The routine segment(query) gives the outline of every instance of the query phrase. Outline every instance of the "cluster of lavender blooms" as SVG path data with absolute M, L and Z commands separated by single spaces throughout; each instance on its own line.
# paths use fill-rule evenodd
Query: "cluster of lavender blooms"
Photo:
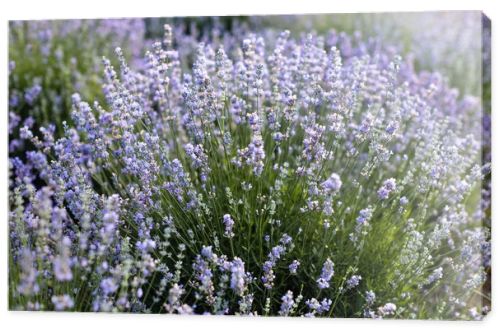
M 440 74 L 448 80 L 452 86 L 458 88 L 461 94 L 480 94 L 480 85 L 481 79 L 487 76 L 481 76 L 481 70 L 485 65 L 478 54 L 483 46 L 490 43 L 488 37 L 483 42 L 481 37 L 482 19 L 489 21 L 480 11 L 429 11 L 431 12 L 365 13 L 357 14 L 355 18 L 349 14 L 340 14 L 288 15 L 272 17 L 262 16 L 251 17 L 251 22 L 257 26 L 273 25 L 279 27 L 288 27 L 299 32 L 313 28 L 317 30 L 326 32 L 331 30 L 346 31 L 353 31 L 352 35 L 340 32 L 345 43 L 338 45 L 350 53 L 355 51 L 358 44 L 365 45 L 368 39 L 378 43 L 379 47 L 405 54 L 420 70 L 431 71 L 439 70 Z
M 10 309 L 154 313 L 334 317 L 475 319 L 488 312 L 478 292 L 484 285 L 489 258 L 489 230 L 481 225 L 481 181 L 489 172 L 489 164 L 482 164 L 480 101 L 473 97 L 460 98 L 438 73 L 416 73 L 410 59 L 404 59 L 372 42 L 354 44 L 348 35 L 331 33 L 326 36 L 310 33 L 293 38 L 289 32 L 259 35 L 246 31 L 221 40 L 204 41 L 192 48 L 192 37 L 166 25 L 163 41 L 154 42 L 138 69 L 127 63 L 122 49 L 116 48 L 114 61 L 104 58 L 103 101 L 85 102 L 79 94 L 72 95 L 72 123 L 62 122 L 62 136 L 56 138 L 54 127 L 34 129 L 34 124 L 22 124 L 18 139 L 33 146 L 23 157 L 10 158 Z
M 102 55 L 113 55 L 112 46 L 123 45 L 127 55 L 133 60 L 140 60 L 144 44 L 145 25 L 142 19 L 128 19 L 110 20 L 69 20 L 47 21 L 11 21 L 9 27 L 9 134 L 11 135 L 10 152 L 21 152 L 26 149 L 21 141 L 17 140 L 18 129 L 25 125 L 36 124 L 36 127 L 47 127 L 51 124 L 59 125 L 55 130 L 59 135 L 63 133 L 61 126 L 63 120 L 70 121 L 71 105 L 71 95 L 75 90 L 80 91 L 83 96 L 95 99 L 102 99 L 101 87 L 102 83 L 101 77 L 93 74 L 100 70 Z

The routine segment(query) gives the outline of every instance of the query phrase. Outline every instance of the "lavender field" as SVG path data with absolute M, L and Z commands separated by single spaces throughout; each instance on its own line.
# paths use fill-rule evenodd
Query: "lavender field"
M 289 16 L 10 21 L 9 30 L 9 310 L 153 313 L 355 318 L 480 320 L 490 311 L 490 275 L 490 177 L 490 21 L 479 12 L 432 12 L 393 14 L 346 14 Z

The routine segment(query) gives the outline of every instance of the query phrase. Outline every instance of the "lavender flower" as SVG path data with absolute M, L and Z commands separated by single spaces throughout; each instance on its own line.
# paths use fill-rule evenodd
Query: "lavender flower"
M 272 248 L 270 253 L 268 255 L 268 260 L 264 262 L 262 267 L 263 271 L 263 276 L 262 274 L 261 281 L 263 282 L 266 289 L 272 289 L 274 284 L 275 275 L 273 269 L 276 265 L 278 261 L 287 250 L 287 246 L 291 246 L 292 239 L 289 235 L 285 234 L 280 238 L 280 243 Z
M 168 299 L 168 303 L 171 305 L 176 305 L 178 302 L 180 298 L 184 293 L 184 290 L 181 285 L 180 287 L 178 284 L 174 284 L 170 290 L 169 289 Z
M 114 279 L 112 277 L 108 277 L 108 278 L 103 279 L 100 284 L 100 287 L 105 295 L 107 295 L 112 294 L 116 292 L 118 288 L 118 286 Z
M 298 266 L 299 268 L 300 262 L 298 260 L 294 260 L 289 266 L 290 267 L 288 267 L 291 274 L 296 274 L 297 272 Z
M 396 187 L 396 182 L 394 178 L 390 178 L 390 179 L 385 180 L 382 186 L 377 192 L 378 197 L 382 200 L 383 200 L 387 199 L 392 192 L 395 191 Z
M 199 144 L 194 147 L 191 143 L 187 143 L 185 147 L 186 153 L 192 162 L 192 168 L 200 170 L 200 179 L 204 184 L 207 180 L 209 172 L 210 174 L 210 169 L 208 165 L 208 156 L 204 153 L 203 146 Z
M 433 270 L 433 272 L 429 276 L 427 282 L 427 284 L 431 284 L 439 280 L 443 277 L 443 269 L 444 268 L 440 267 Z
M 212 246 L 204 246 L 201 252 L 202 256 L 209 260 L 213 259 L 214 257 L 214 255 L 212 251 Z
M 244 268 L 244 264 L 242 260 L 238 258 L 236 258 L 232 261 L 230 270 L 231 272 L 231 280 L 230 287 L 234 290 L 236 294 L 241 295 L 242 295 L 246 288 L 246 274 Z
M 33 104 L 36 99 L 40 94 L 42 91 L 42 87 L 38 84 L 36 84 L 30 88 L 25 92 L 24 97 L 26 101 L 29 105 L 33 105 Z
M 322 188 L 324 189 L 326 193 L 335 193 L 339 191 L 342 185 L 342 181 L 340 179 L 339 175 L 335 173 L 332 173 L 330 177 L 325 181 L 322 184 Z
M 330 308 L 332 304 L 332 300 L 330 299 L 324 298 L 321 302 L 321 303 L 316 299 L 314 298 L 310 298 L 312 299 L 306 301 L 306 305 L 307 305 L 310 311 L 310 312 L 305 315 L 308 317 L 314 317 L 315 314 L 321 315 L 321 314 L 329 312 Z
M 346 281 L 347 289 L 351 289 L 359 285 L 360 279 L 361 281 L 361 276 L 359 275 L 353 275 Z
M 69 259 L 68 259 L 64 257 L 59 257 L 54 260 L 54 272 L 57 280 L 62 281 L 70 281 L 73 277 L 72 273 L 70 268 Z
M 376 299 L 376 296 L 374 292 L 370 290 L 371 291 L 366 291 L 364 297 L 366 301 L 366 304 L 369 306 L 373 305 Z
M 395 304 L 391 303 L 387 303 L 379 308 L 379 312 L 382 316 L 391 315 L 395 314 L 397 308 Z
M 72 298 L 66 294 L 65 295 L 57 296 L 52 296 L 51 300 L 54 305 L 55 310 L 57 311 L 61 311 L 73 308 L 74 307 L 74 303 Z
M 234 222 L 230 215 L 229 214 L 225 214 L 223 217 L 223 222 L 225 226 L 225 231 L 224 235 L 229 238 L 235 237 L 234 236 L 233 230 Z
M 21 273 L 20 282 L 17 288 L 18 292 L 25 296 L 29 296 L 35 294 L 39 292 L 39 286 L 36 280 L 37 280 L 38 273 L 33 263 L 34 259 L 32 252 L 30 250 L 23 248 L 21 255 Z
M 70 257 L 69 251 L 70 252 L 69 248 L 71 245 L 71 240 L 67 237 L 63 237 L 60 246 L 60 254 L 54 259 L 53 266 L 55 276 L 58 281 L 72 281 L 73 275 L 71 269 L 71 265 L 69 255 Z
M 368 234 L 369 222 L 372 217 L 373 213 L 373 208 L 370 206 L 366 208 L 361 210 L 360 211 L 358 216 L 356 219 L 356 223 L 355 227 L 354 232 L 350 234 L 350 238 L 353 243 L 357 242 L 361 236 Z
M 279 313 L 282 316 L 288 316 L 295 304 L 293 293 L 293 292 L 289 290 L 281 299 L 282 302 Z
M 204 260 L 201 256 L 197 256 L 197 257 L 193 266 L 194 271 L 196 275 L 196 279 L 199 281 L 198 287 L 200 292 L 206 296 L 206 300 L 208 304 L 213 304 L 215 301 L 213 295 L 215 289 L 213 281 L 213 277 L 214 275 L 210 266 L 208 262 Z
M 334 274 L 334 263 L 328 258 L 324 263 L 320 277 L 317 281 L 318 287 L 321 289 L 325 289 L 330 287 L 330 281 Z

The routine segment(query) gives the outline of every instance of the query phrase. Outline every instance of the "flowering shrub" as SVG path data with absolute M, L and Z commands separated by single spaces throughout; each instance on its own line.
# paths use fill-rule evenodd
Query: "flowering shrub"
M 154 43 L 139 71 L 129 67 L 120 48 L 115 49 L 119 68 L 104 58 L 103 102 L 87 103 L 77 94 L 72 95 L 72 125 L 62 122 L 63 135 L 55 140 L 52 131 L 41 127 L 37 136 L 28 125 L 20 128 L 20 141 L 31 141 L 34 149 L 11 159 L 10 210 L 10 309 L 143 312 L 191 314 L 225 314 L 324 317 L 417 318 L 480 318 L 486 310 L 480 293 L 489 264 L 489 231 L 482 226 L 481 179 L 489 173 L 489 164 L 481 164 L 481 136 L 480 101 L 472 97 L 459 98 L 438 74 L 415 72 L 410 62 L 367 42 L 350 54 L 341 54 L 339 42 L 348 38 L 326 40 L 322 35 L 308 34 L 294 40 L 287 31 L 265 37 L 249 33 L 225 41 L 199 44 L 193 54 L 179 53 L 174 46 L 183 45 L 182 36 L 166 26 L 163 41 Z M 194 60 L 186 69 L 186 56 Z

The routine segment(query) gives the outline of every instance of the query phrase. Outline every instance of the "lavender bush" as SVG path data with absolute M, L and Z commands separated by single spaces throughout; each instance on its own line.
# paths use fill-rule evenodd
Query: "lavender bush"
M 72 121 L 60 124 L 63 135 L 56 139 L 51 129 L 21 126 L 18 140 L 35 148 L 10 160 L 10 309 L 158 313 L 265 315 L 323 317 L 479 319 L 487 312 L 488 291 L 483 289 L 489 262 L 489 229 L 482 224 L 488 212 L 481 200 L 482 179 L 489 176 L 489 164 L 482 161 L 481 99 L 469 96 L 461 98 L 438 73 L 416 72 L 410 59 L 372 42 L 357 43 L 351 53 L 341 52 L 352 37 L 308 34 L 293 39 L 289 32 L 256 34 L 246 31 L 193 46 L 192 38 L 167 25 L 162 41 L 154 43 L 137 70 L 128 64 L 121 48 L 115 50 L 114 60 L 103 58 L 103 102 L 88 103 L 78 94 L 72 94 Z

